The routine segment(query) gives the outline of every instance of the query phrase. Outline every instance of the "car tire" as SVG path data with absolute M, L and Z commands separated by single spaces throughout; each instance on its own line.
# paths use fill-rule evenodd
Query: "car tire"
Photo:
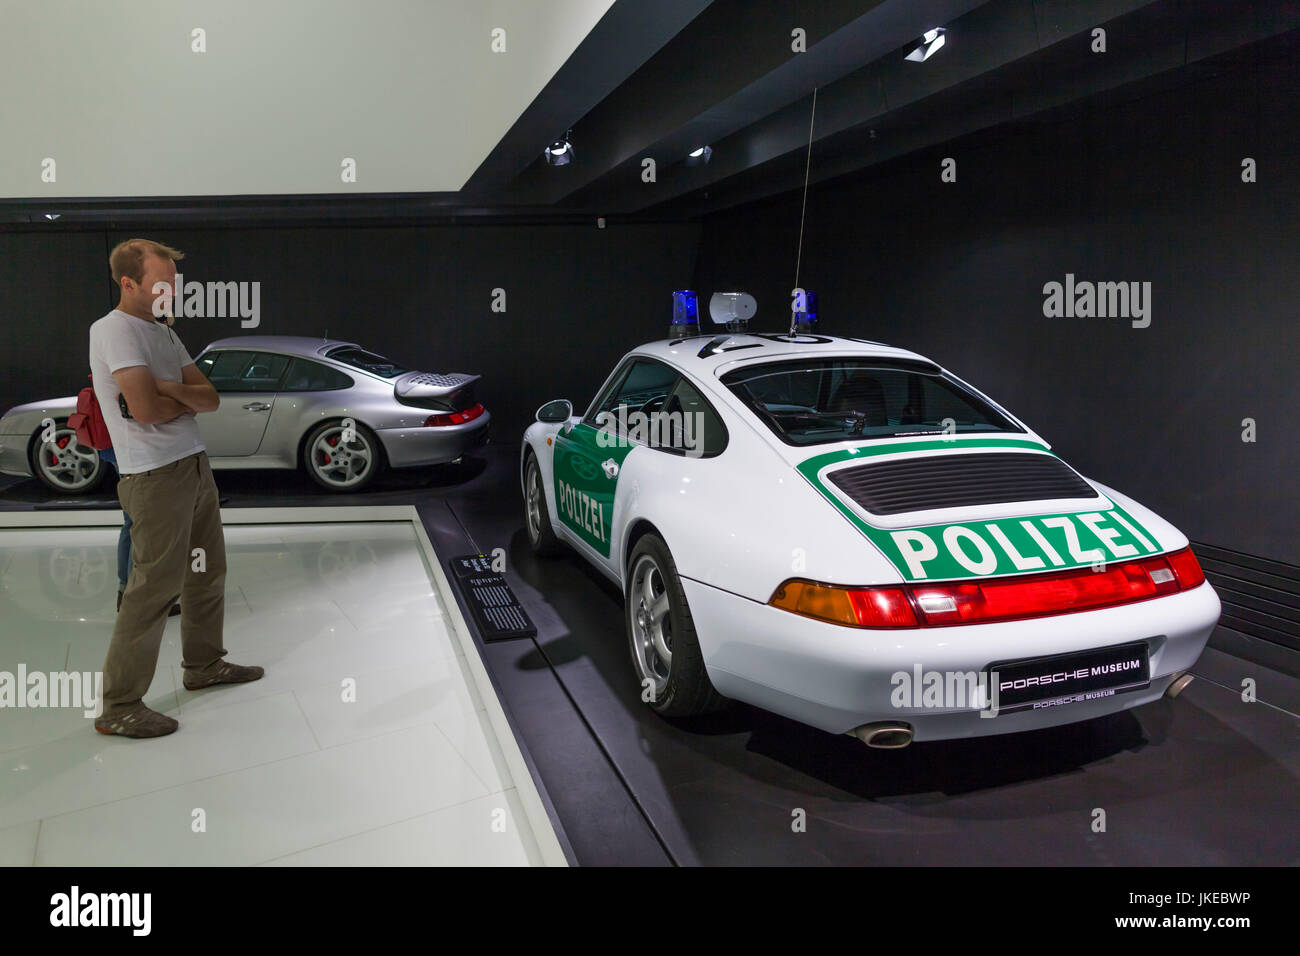
M 549 513 L 540 466 L 535 454 L 530 453 L 527 457 L 524 472 L 524 491 L 525 523 L 530 545 L 534 553 L 544 557 L 555 556 L 563 551 L 563 545 L 554 532 Z
M 715 690 L 707 674 L 692 618 L 674 561 L 665 543 L 655 534 L 647 533 L 638 540 L 629 559 L 625 591 L 625 621 L 634 670 L 640 684 L 641 696 L 653 710 L 665 717 L 695 717 L 723 709 L 730 702 Z M 656 612 L 656 607 L 664 597 L 667 605 Z
M 64 495 L 83 495 L 91 493 L 100 487 L 111 468 L 95 449 L 85 448 L 76 442 L 75 430 L 69 427 L 65 419 L 55 420 L 55 432 L 51 443 L 41 441 L 41 431 L 35 432 L 29 446 L 28 457 L 32 473 L 49 489 Z
M 330 491 L 338 493 L 354 493 L 366 488 L 384 469 L 385 463 L 383 448 L 374 432 L 360 423 L 355 423 L 353 440 L 345 445 L 342 441 L 344 429 L 343 421 L 336 420 L 321 423 L 309 432 L 303 442 L 301 458 L 302 467 L 317 484 Z M 361 462 L 356 468 L 352 468 L 353 462 Z

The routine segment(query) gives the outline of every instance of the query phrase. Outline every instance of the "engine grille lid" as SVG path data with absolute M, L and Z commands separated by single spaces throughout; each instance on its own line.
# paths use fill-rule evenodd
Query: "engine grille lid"
M 881 462 L 870 462 L 833 471 L 826 476 L 845 495 L 871 514 L 886 515 L 935 509 L 1037 500 L 1097 497 L 1097 492 L 1077 473 L 1057 457 L 1045 454 L 998 452 L 992 453 L 948 454 Z
M 425 372 L 410 372 L 400 377 L 396 382 L 394 388 L 397 395 L 401 397 L 423 398 L 444 396 L 469 383 L 477 380 L 480 376 L 461 373 L 442 374 Z

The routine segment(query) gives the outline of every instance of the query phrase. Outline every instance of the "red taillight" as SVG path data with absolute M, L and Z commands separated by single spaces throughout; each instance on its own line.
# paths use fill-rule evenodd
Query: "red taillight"
M 848 626 L 882 628 L 917 627 L 917 621 L 904 588 L 885 588 L 849 589 L 800 580 L 791 580 L 780 586 L 769 601 L 772 605 L 801 615 Z
M 1166 556 L 1170 566 L 1177 579 L 1179 586 L 1184 590 L 1196 587 L 1205 581 L 1204 573 L 1192 551 L 1189 548 Z
M 859 627 L 917 627 L 917 619 L 905 591 L 897 588 L 873 588 L 849 591 L 849 599 L 854 609 Z
M 1165 559 L 1161 557 L 1114 566 L 1098 572 L 1087 568 L 1063 573 L 988 580 L 977 583 L 945 584 L 912 587 L 912 591 L 927 626 L 970 623 L 1040 616 L 1103 607 L 1179 591 L 1179 585 Z
M 485 410 L 481 402 L 459 412 L 432 415 L 424 423 L 425 427 L 433 427 L 464 424 L 481 416 Z
M 1086 568 L 1063 572 L 992 579 L 975 582 L 953 582 L 877 588 L 847 588 L 790 580 L 777 589 L 769 603 L 800 614 L 852 626 L 886 628 L 957 625 L 1039 617 L 1107 607 L 1152 598 L 1200 586 L 1205 577 L 1189 548 L 1175 553 L 1111 566 L 1099 571 Z

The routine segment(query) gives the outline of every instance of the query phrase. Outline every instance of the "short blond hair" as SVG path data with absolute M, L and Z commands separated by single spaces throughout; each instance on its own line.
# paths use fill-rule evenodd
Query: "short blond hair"
M 133 238 L 124 241 L 115 246 L 110 253 L 109 262 L 114 284 L 120 286 L 122 278 L 129 277 L 138 283 L 143 281 L 145 255 L 151 253 L 157 256 L 174 261 L 184 259 L 185 253 L 151 239 Z

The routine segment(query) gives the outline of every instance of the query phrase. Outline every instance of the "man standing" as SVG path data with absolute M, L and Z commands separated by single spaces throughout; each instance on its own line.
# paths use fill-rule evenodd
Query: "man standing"
M 133 567 L 121 603 L 104 667 L 103 713 L 94 723 L 98 732 L 133 737 L 159 737 L 176 731 L 178 722 L 145 706 L 142 699 L 154 677 L 161 640 L 169 610 L 180 597 L 184 687 L 191 689 L 260 679 L 263 669 L 224 662 L 223 629 L 226 559 L 218 494 L 194 415 L 217 410 L 220 399 L 168 325 L 156 321 L 155 301 L 174 291 L 179 251 L 149 240 L 133 239 L 118 244 L 110 254 L 111 273 L 120 291 L 119 306 L 90 327 L 90 362 L 94 389 L 108 428 L 120 475 L 117 495 L 125 513 L 130 514 Z

